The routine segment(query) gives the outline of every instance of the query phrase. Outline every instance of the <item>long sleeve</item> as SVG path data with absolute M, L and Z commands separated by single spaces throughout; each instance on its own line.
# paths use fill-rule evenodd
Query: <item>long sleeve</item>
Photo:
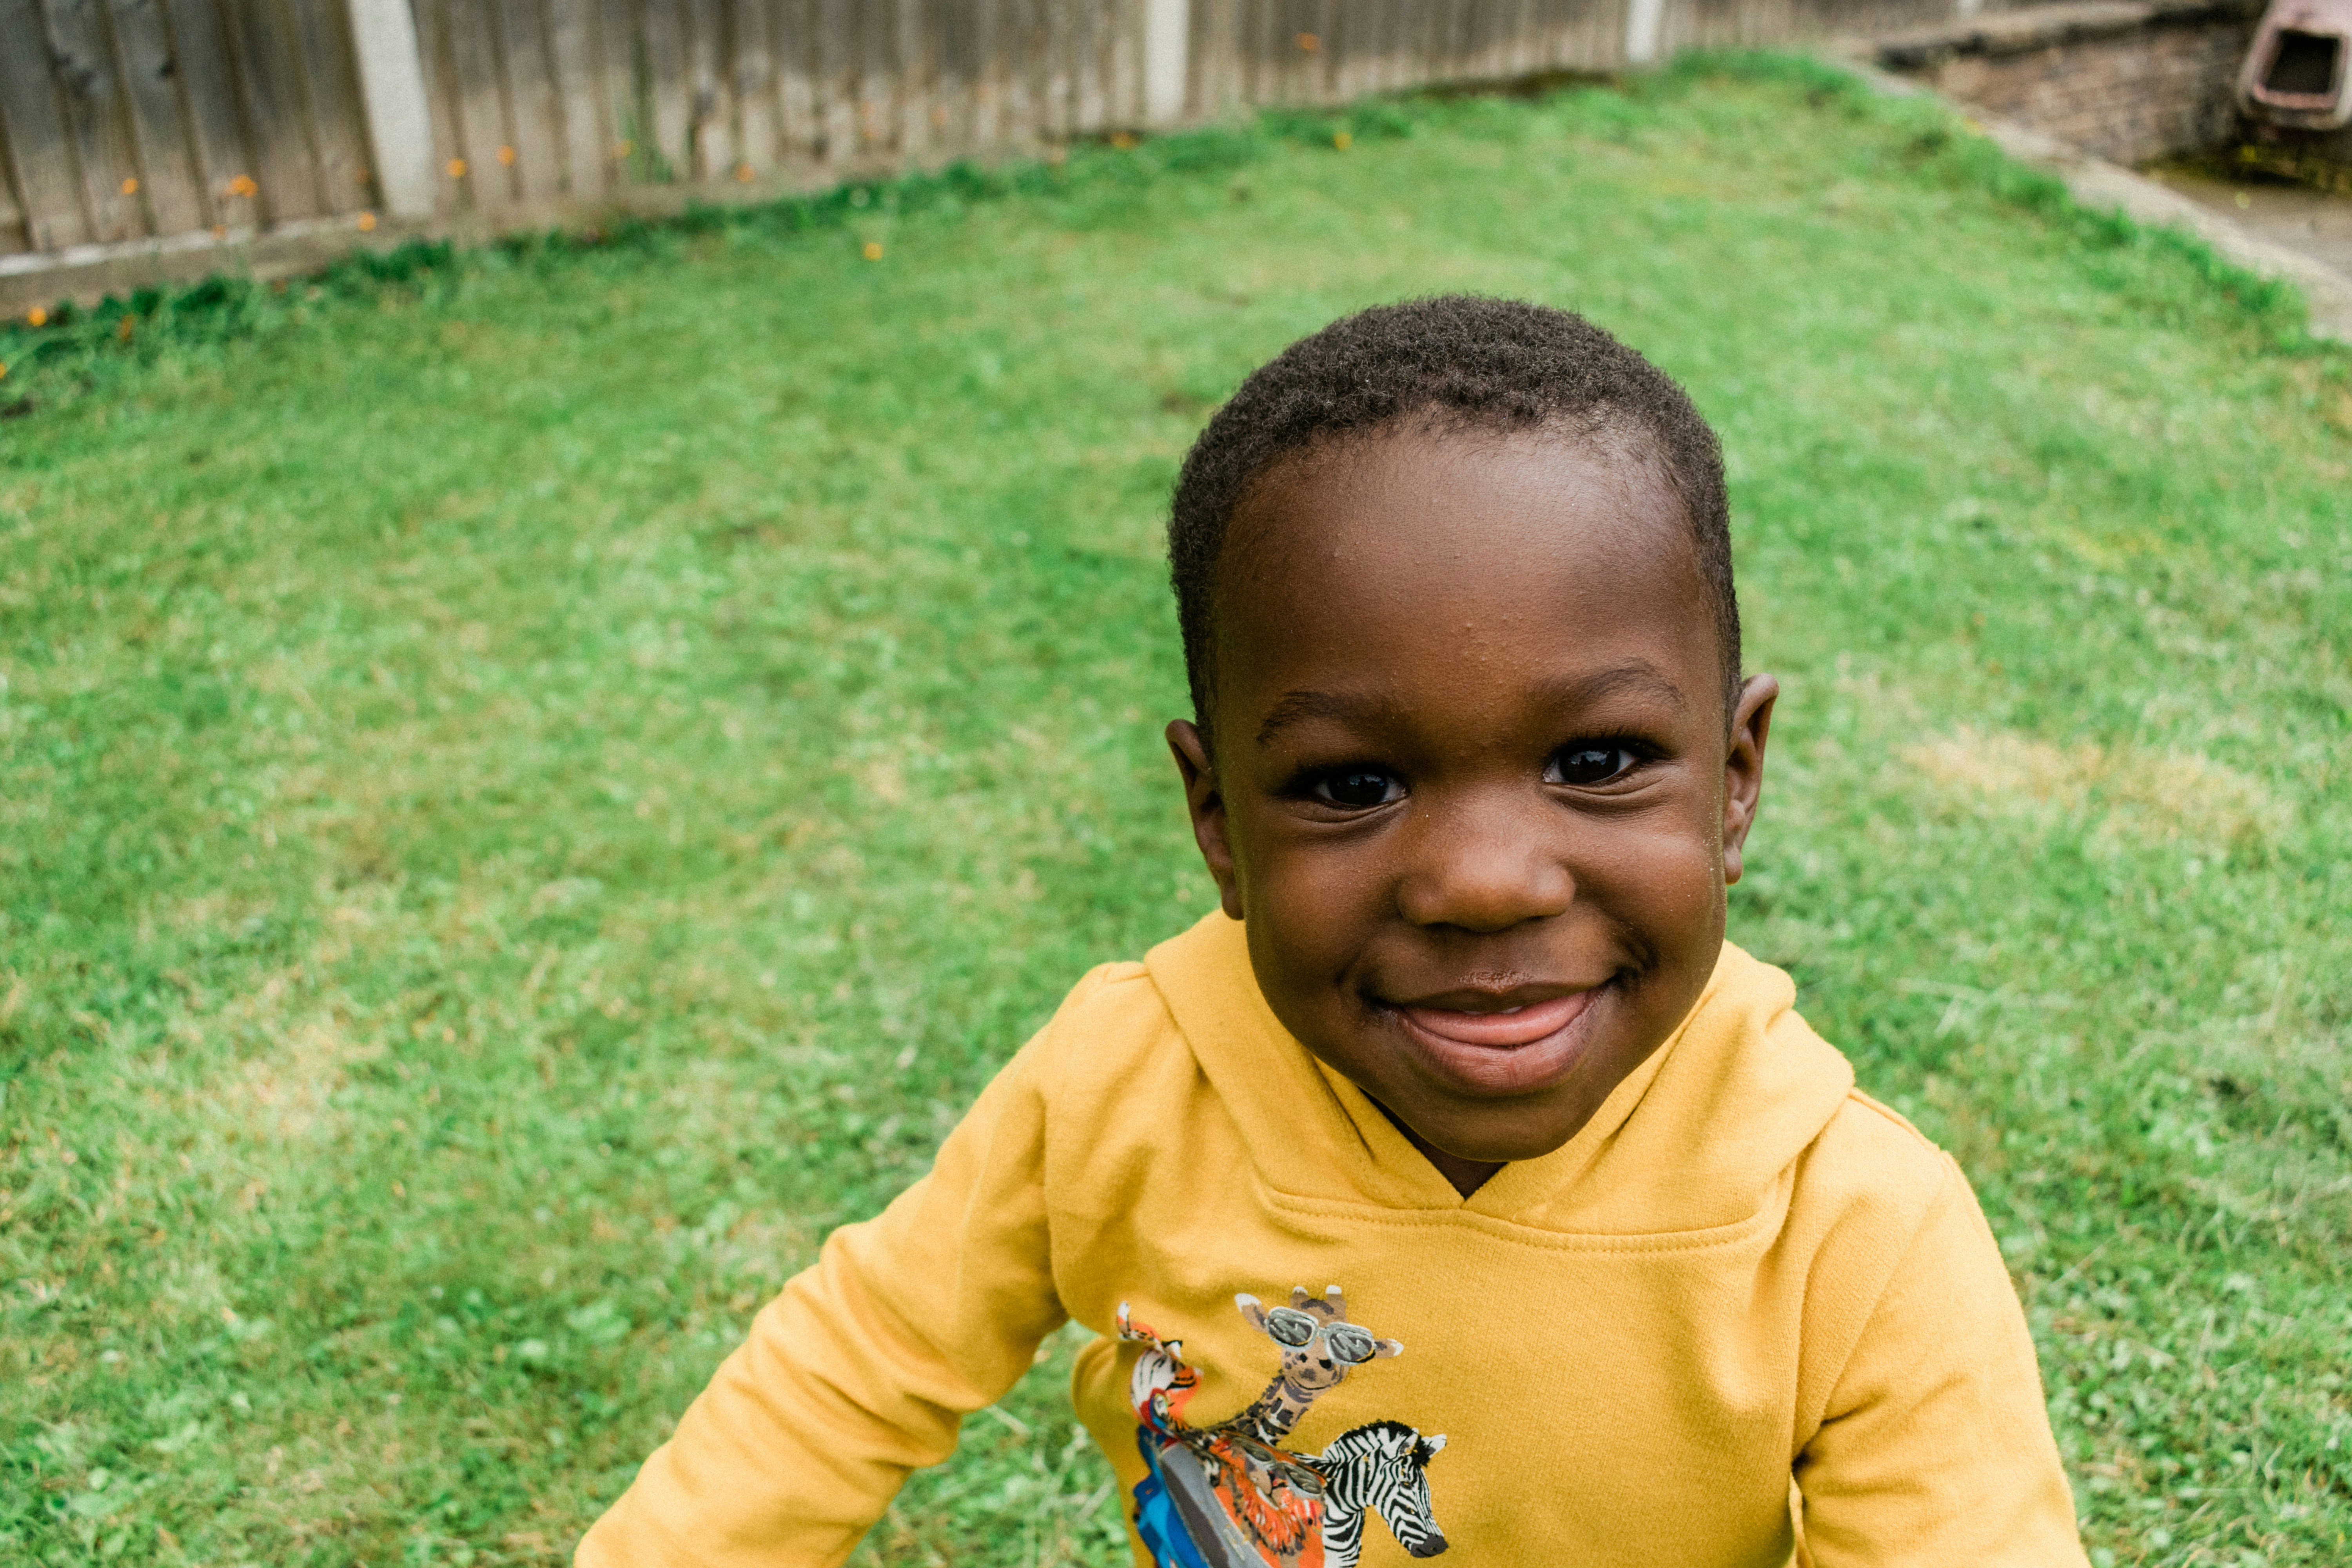
M 1807 1561 L 1822 1568 L 1900 1563 L 1911 1568 L 2077 1568 L 2085 1562 L 2076 1533 L 2072 1498 L 2051 1433 L 2031 1335 L 1991 1234 L 1963 1176 L 1946 1160 L 1946 1179 L 1874 1308 L 1834 1387 L 1824 1419 L 1796 1463 Z
M 1046 1110 L 1038 1063 L 1054 1036 L 1051 1024 L 996 1079 L 942 1146 L 932 1169 L 875 1219 L 835 1231 L 814 1265 L 786 1284 L 623 1496 L 580 1542 L 578 1568 L 811 1568 L 841 1563 L 884 1510 L 911 1468 L 940 1462 L 953 1450 L 961 1417 L 1000 1397 L 1031 1364 L 1036 1345 L 1066 1318 L 1051 1280 L 1043 1171 Z

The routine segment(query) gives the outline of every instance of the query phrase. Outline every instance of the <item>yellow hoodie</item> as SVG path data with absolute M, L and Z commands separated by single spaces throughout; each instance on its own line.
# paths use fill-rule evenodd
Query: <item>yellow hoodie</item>
M 1197 1529 L 1199 1561 L 1347 1568 L 1341 1516 L 1360 1506 L 1366 1563 L 1408 1561 L 1399 1537 L 1481 1568 L 2081 1564 L 2070 1496 L 2047 1425 L 2032 1343 L 1997 1250 L 1963 1175 L 1905 1121 L 1856 1091 L 1850 1066 L 1793 1012 L 1790 980 L 1729 944 L 1693 1014 L 1568 1144 L 1461 1197 L 1353 1084 L 1318 1063 L 1275 1019 L 1254 982 L 1240 925 L 1215 914 L 1134 963 L 1096 969 L 990 1086 L 920 1179 L 875 1220 L 841 1228 L 781 1294 L 577 1552 L 582 1568 L 837 1564 L 887 1506 L 908 1470 L 950 1454 L 961 1417 L 1002 1395 L 1066 1318 L 1103 1333 L 1079 1353 L 1073 1395 L 1130 1499 L 1146 1476 L 1136 1401 L 1157 1425 L 1147 1500 L 1199 1521 L 1203 1473 L 1225 1481 L 1223 1517 Z M 1258 1425 L 1218 1434 L 1265 1392 Z M 1388 1437 L 1386 1468 L 1351 1457 Z

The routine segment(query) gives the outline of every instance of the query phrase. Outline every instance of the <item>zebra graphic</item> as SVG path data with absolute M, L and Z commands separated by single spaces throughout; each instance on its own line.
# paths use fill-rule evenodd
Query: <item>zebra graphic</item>
M 1250 1412 L 1204 1428 L 1190 1426 L 1183 1415 L 1199 1385 L 1200 1373 L 1182 1359 L 1182 1342 L 1160 1339 L 1148 1325 L 1134 1323 L 1124 1302 L 1118 1311 L 1118 1338 L 1142 1347 L 1130 1376 L 1130 1398 L 1139 1421 L 1138 1444 L 1149 1473 L 1135 1490 L 1137 1530 L 1158 1568 L 1357 1568 L 1367 1511 L 1379 1513 L 1401 1544 L 1415 1558 L 1437 1555 L 1449 1544 L 1433 1515 L 1426 1468 L 1446 1441 L 1394 1420 L 1377 1421 L 1345 1431 L 1318 1456 L 1288 1451 L 1262 1439 Z M 1370 1360 L 1373 1341 L 1341 1349 L 1345 1360 Z M 1377 1342 L 1382 1354 L 1397 1354 L 1395 1342 Z M 1342 1315 L 1329 1314 L 1323 1329 L 1345 1322 Z M 1258 1303 L 1244 1296 L 1243 1311 Z M 1339 1300 L 1336 1287 L 1325 1299 Z
M 1449 1544 L 1433 1515 L 1426 1468 L 1431 1458 L 1446 1445 L 1444 1434 L 1425 1438 L 1414 1428 L 1395 1420 L 1381 1420 L 1346 1431 L 1311 1462 L 1323 1479 L 1321 1531 L 1325 1568 L 1355 1568 L 1360 1555 L 1365 1512 L 1378 1512 L 1410 1555 L 1417 1559 L 1444 1553 Z

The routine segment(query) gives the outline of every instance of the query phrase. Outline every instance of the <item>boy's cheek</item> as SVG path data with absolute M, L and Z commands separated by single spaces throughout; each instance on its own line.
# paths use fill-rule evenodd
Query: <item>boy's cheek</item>
M 1329 990 L 1348 969 L 1371 927 L 1378 922 L 1377 895 L 1360 879 L 1316 865 L 1293 863 L 1258 876 L 1245 890 L 1253 952 L 1264 974 L 1269 964 L 1275 973 L 1266 977 L 1286 991 L 1315 984 Z
M 1616 836 L 1605 852 L 1586 858 L 1580 880 L 1580 896 L 1612 906 L 1659 942 L 1679 932 L 1702 941 L 1720 920 L 1724 889 L 1721 835 L 1712 817 L 1644 825 Z

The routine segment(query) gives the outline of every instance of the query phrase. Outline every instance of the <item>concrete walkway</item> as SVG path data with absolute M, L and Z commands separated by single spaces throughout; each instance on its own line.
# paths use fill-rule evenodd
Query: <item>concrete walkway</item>
M 2147 171 L 2147 176 L 2261 238 L 2302 254 L 2352 278 L 2352 196 L 2266 180 L 2243 182 L 2183 169 L 2158 168 Z

